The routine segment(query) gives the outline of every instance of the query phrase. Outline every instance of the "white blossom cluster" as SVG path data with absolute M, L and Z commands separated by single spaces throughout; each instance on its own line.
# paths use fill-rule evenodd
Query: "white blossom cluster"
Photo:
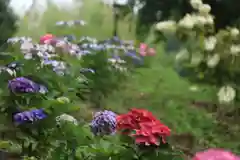
M 202 0 L 190 0 L 190 5 L 197 11 L 190 14 L 186 14 L 181 20 L 177 21 L 170 20 L 166 21 L 162 21 L 156 24 L 156 29 L 165 35 L 172 34 L 178 37 L 180 41 L 184 42 L 185 46 L 177 53 L 176 58 L 177 63 L 187 63 L 193 66 L 197 67 L 204 62 L 210 70 L 214 70 L 217 66 L 222 65 L 224 61 L 230 61 L 229 68 L 231 68 L 236 65 L 239 61 L 240 49 L 240 32 L 238 28 L 229 27 L 216 33 L 213 31 L 214 27 L 214 17 L 210 14 L 211 10 L 211 6 L 202 2 Z M 218 98 L 220 103 L 229 103 L 235 99 L 236 94 L 236 90 L 230 85 L 225 86 L 221 87 L 218 93 Z M 182 41 L 181 36 L 187 37 Z M 194 43 L 189 43 L 189 41 L 196 42 Z M 223 66 L 226 68 L 227 66 Z
M 85 26 L 86 24 L 86 22 L 82 20 L 72 20 L 70 21 L 60 21 L 56 22 L 56 26 L 66 26 L 70 27 L 75 26 Z
M 213 25 L 214 23 L 214 19 L 212 15 L 210 13 L 211 9 L 210 5 L 206 4 L 203 4 L 201 0 L 191 0 L 190 2 L 193 8 L 197 10 L 197 12 L 195 13 L 190 14 L 186 14 L 181 20 L 177 22 L 172 20 L 164 21 L 160 22 L 156 24 L 156 29 L 162 32 L 169 32 L 174 33 L 178 28 L 190 30 L 195 28 L 193 27 L 203 27 L 207 25 Z
M 18 43 L 28 42 L 32 42 L 32 38 L 28 37 L 12 37 L 14 38 L 9 38 L 7 41 L 7 43 L 15 44 Z

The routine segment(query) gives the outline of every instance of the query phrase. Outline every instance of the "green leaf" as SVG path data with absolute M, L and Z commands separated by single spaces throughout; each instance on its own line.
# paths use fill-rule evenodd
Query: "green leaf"
M 11 146 L 11 142 L 9 141 L 0 141 L 0 149 L 9 149 Z

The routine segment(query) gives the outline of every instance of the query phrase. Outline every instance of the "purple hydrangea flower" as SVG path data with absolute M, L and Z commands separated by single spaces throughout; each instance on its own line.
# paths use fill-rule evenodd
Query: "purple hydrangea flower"
M 46 87 L 45 87 L 34 82 L 24 77 L 18 77 L 14 79 L 9 81 L 8 86 L 11 91 L 15 93 L 46 93 L 47 91 Z
M 117 116 L 114 112 L 105 110 L 106 111 L 103 111 L 95 113 L 94 117 L 90 125 L 92 133 L 95 135 L 105 135 L 114 134 L 116 130 L 117 124 L 116 118 Z
M 48 116 L 44 113 L 43 109 L 33 109 L 35 110 L 26 111 L 18 113 L 16 113 L 13 117 L 14 121 L 19 124 L 21 124 L 27 122 L 32 122 L 36 121 L 41 120 L 47 117 Z

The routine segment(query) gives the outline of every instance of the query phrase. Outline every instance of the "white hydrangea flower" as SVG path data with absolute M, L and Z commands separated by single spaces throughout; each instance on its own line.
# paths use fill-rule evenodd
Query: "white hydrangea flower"
M 195 53 L 192 55 L 191 64 L 196 66 L 200 64 L 202 61 L 204 57 L 202 53 L 198 52 L 199 53 Z
M 210 10 L 211 12 L 211 6 L 207 4 L 204 4 L 200 5 L 198 9 L 200 14 L 206 15 L 209 14 Z
M 42 52 L 38 51 L 37 54 L 39 57 L 43 57 L 44 55 Z
M 156 24 L 156 29 L 163 32 L 174 33 L 176 30 L 176 22 L 171 20 L 166 21 L 160 22 Z
M 177 53 L 175 59 L 177 60 L 175 61 L 180 61 L 187 60 L 189 57 L 189 53 L 187 49 L 181 49 L 183 50 L 179 50 L 181 51 Z
M 237 56 L 240 52 L 240 45 L 232 45 L 230 48 L 230 53 L 233 55 Z
M 71 27 L 72 26 L 74 26 L 74 21 L 69 21 L 68 20 L 67 25 Z
M 207 24 L 207 20 L 205 16 L 197 15 L 196 18 L 196 25 L 201 26 L 205 26 L 203 25 Z
M 209 68 L 213 68 L 218 65 L 218 64 L 220 61 L 220 56 L 217 54 L 212 55 L 214 56 L 209 56 L 207 61 L 207 65 Z
M 76 50 L 80 49 L 79 48 L 79 46 L 75 44 L 72 44 L 71 47 L 71 49 Z
M 217 42 L 217 41 L 216 37 L 212 36 L 208 37 L 206 40 L 205 38 L 204 44 L 206 52 L 207 51 L 213 51 L 215 49 Z
M 217 95 L 218 95 L 218 99 L 220 103 L 228 103 L 232 102 L 235 98 L 236 97 L 236 93 L 235 89 L 228 85 L 221 87 Z
M 121 59 L 113 58 L 109 58 L 108 61 L 113 64 L 117 63 L 120 64 L 126 63 L 127 62 Z
M 122 5 L 123 6 L 128 4 L 128 0 L 115 0 L 114 2 L 119 5 Z
M 239 30 L 236 28 L 232 28 L 230 31 L 230 35 L 233 37 L 237 37 L 239 34 Z
M 68 121 L 66 122 L 71 122 L 75 125 L 78 125 L 78 121 L 72 116 L 67 114 L 63 114 L 61 115 L 56 117 L 56 120 L 57 124 L 61 124 L 59 123 L 66 121 L 64 122 Z
M 190 0 L 190 2 L 191 6 L 195 9 L 197 9 L 203 4 L 202 1 L 203 0 Z
M 26 53 L 28 54 L 24 54 L 24 59 L 29 60 L 33 58 L 33 57 L 32 53 Z
M 25 41 L 21 44 L 20 49 L 25 52 L 29 51 L 34 48 L 33 44 L 31 42 Z
M 178 25 L 183 28 L 188 29 L 193 29 L 194 25 L 196 24 L 196 20 L 195 17 L 191 16 L 193 15 L 187 14 L 179 21 Z
M 70 51 L 69 49 L 69 54 L 72 55 L 76 55 L 76 51 L 71 49 Z
M 121 72 L 126 72 L 127 70 L 127 68 L 125 67 L 120 66 L 122 65 L 116 64 L 115 63 L 114 68 Z
M 206 17 L 205 15 L 206 24 L 211 25 L 215 24 L 214 23 L 214 17 L 211 15 L 207 15 Z
M 56 43 L 56 47 L 65 47 L 63 46 L 67 45 L 65 41 L 59 41 Z

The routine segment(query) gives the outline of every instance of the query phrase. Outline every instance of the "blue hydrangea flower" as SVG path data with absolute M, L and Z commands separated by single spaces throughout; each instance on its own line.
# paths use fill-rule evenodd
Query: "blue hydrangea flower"
M 18 77 L 14 79 L 9 81 L 8 84 L 8 88 L 14 93 L 45 93 L 47 92 L 47 88 L 42 85 L 40 85 L 24 77 Z
M 48 116 L 44 113 L 43 109 L 33 109 L 35 110 L 26 111 L 18 113 L 16 113 L 13 117 L 13 118 L 16 123 L 20 124 L 28 122 L 34 123 L 32 122 L 36 121 L 41 120 L 47 117 Z
M 117 123 L 116 118 L 117 115 L 114 112 L 105 110 L 106 111 L 103 111 L 95 113 L 94 117 L 90 125 L 92 133 L 95 135 L 107 135 L 114 134 L 116 130 Z

